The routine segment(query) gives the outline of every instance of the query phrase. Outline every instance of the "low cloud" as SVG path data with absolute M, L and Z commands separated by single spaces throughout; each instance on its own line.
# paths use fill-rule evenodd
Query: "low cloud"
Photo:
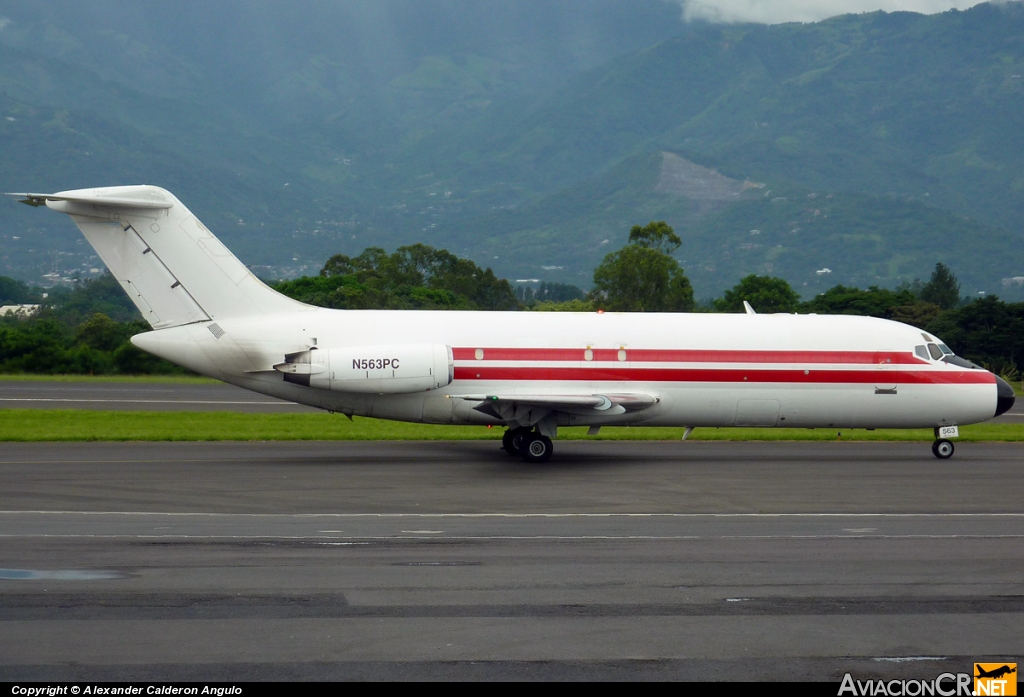
M 907 11 L 930 14 L 946 11 L 954 8 L 963 10 L 978 4 L 980 0 L 680 0 L 683 10 L 683 18 L 687 20 L 703 20 L 726 23 L 748 22 L 771 24 L 787 22 L 815 22 L 840 14 L 869 12 L 878 10 L 891 11 Z

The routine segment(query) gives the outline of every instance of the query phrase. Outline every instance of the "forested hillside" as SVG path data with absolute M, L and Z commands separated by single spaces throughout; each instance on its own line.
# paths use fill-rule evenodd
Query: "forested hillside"
M 10 192 L 131 183 L 156 183 L 173 191 L 246 262 L 266 277 L 292 277 L 316 272 L 330 254 L 424 243 L 483 261 L 500 276 L 586 284 L 606 250 L 620 247 L 632 223 L 669 220 L 684 241 L 675 255 L 693 280 L 696 297 L 713 297 L 750 272 L 784 276 L 807 298 L 837 283 L 891 286 L 926 275 L 936 261 L 955 262 L 966 291 L 1020 295 L 1022 286 L 1001 281 L 1024 274 L 1024 11 L 1018 2 L 928 16 L 908 13 L 847 15 L 814 24 L 720 25 L 681 22 L 677 5 L 656 0 L 377 1 L 225 3 L 30 0 L 0 7 L 0 186 Z M 103 267 L 61 216 L 6 203 L 0 204 L 0 273 L 26 280 L 96 276 Z
M 571 86 L 522 118 L 489 123 L 469 140 L 475 153 L 500 152 L 477 169 L 496 181 L 525 180 L 537 191 L 557 189 L 537 202 L 528 201 L 510 215 L 490 214 L 473 227 L 501 230 L 478 255 L 512 239 L 517 257 L 530 256 L 533 240 L 549 247 L 554 237 L 573 246 L 571 253 L 548 263 L 567 266 L 607 238 L 620 243 L 623 218 L 665 217 L 694 242 L 679 250 L 705 294 L 715 293 L 743 272 L 782 273 L 801 289 L 820 290 L 814 270 L 832 268 L 828 282 L 895 284 L 926 272 L 933 258 L 957 260 L 972 289 L 1003 292 L 1000 279 L 1023 275 L 1024 202 L 1024 9 L 1016 3 L 927 16 L 908 13 L 849 15 L 810 25 L 752 26 L 692 25 L 684 35 L 614 61 L 574 80 Z M 737 181 L 758 184 L 739 205 L 731 197 L 659 187 L 663 151 L 714 171 L 694 177 L 712 178 L 716 171 Z M 805 234 L 797 240 L 742 239 L 752 230 L 799 228 Z M 466 141 L 438 144 L 437 160 L 451 163 Z M 815 228 L 825 234 L 809 234 L 808 218 L 819 210 Z M 823 203 L 834 210 L 831 225 L 823 225 Z M 779 263 L 796 248 L 803 260 Z M 583 274 L 595 256 L 575 267 Z

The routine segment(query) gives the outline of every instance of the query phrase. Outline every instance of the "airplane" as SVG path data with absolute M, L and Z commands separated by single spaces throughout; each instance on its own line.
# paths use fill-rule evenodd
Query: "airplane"
M 69 214 L 153 329 L 131 337 L 134 346 L 203 375 L 267 395 L 348 415 L 421 423 L 504 426 L 503 450 L 533 463 L 550 459 L 559 427 L 588 426 L 592 436 L 603 426 L 685 426 L 684 438 L 700 427 L 887 428 L 934 428 L 933 455 L 951 458 L 959 426 L 988 420 L 1008 411 L 1016 399 L 1009 383 L 957 355 L 935 336 L 901 323 L 871 317 L 755 313 L 747 303 L 747 313 L 562 313 L 451 311 L 341 310 L 312 307 L 280 294 L 261 282 L 170 191 L 145 185 L 20 194 L 22 202 Z
M 1012 668 L 1008 665 L 1004 665 L 988 672 L 979 666 L 981 665 L 975 664 L 979 675 L 973 676 L 977 678 L 991 678 L 998 679 L 1016 672 L 1016 667 Z

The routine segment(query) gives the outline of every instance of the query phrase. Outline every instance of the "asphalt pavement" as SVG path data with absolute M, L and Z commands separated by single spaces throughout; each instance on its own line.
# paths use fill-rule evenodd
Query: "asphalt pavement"
M 321 410 L 253 392 L 224 383 L 105 382 L 99 380 L 77 381 L 72 380 L 64 381 L 0 380 L 0 408 L 69 409 L 147 411 L 223 411 L 273 413 L 317 412 Z
M 531 466 L 498 452 L 496 442 L 301 443 L 150 443 L 4 444 L 0 461 L 0 680 L 192 679 L 199 680 L 306 679 L 709 679 L 840 680 L 842 676 L 931 679 L 943 671 L 969 672 L 975 660 L 1013 660 L 1023 654 L 1024 448 L 1016 444 L 962 443 L 953 459 L 939 462 L 924 443 L 562 442 L 552 462 Z

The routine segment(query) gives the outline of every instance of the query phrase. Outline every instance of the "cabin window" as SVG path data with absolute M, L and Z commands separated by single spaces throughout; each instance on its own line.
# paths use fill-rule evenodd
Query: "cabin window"
M 942 358 L 943 354 L 941 350 L 934 344 L 929 343 L 927 346 L 932 358 L 938 360 Z
M 929 354 L 925 345 L 919 345 L 914 347 L 914 351 L 917 356 L 925 360 L 929 360 Z
M 586 361 L 592 361 L 594 356 L 593 351 L 591 348 L 587 348 L 584 353 L 584 357 Z
M 617 353 L 617 357 L 618 361 L 623 362 L 627 359 L 626 351 L 624 348 L 620 348 Z
M 478 360 L 483 360 L 484 356 L 484 351 L 482 348 L 479 348 L 475 349 L 475 359 Z

